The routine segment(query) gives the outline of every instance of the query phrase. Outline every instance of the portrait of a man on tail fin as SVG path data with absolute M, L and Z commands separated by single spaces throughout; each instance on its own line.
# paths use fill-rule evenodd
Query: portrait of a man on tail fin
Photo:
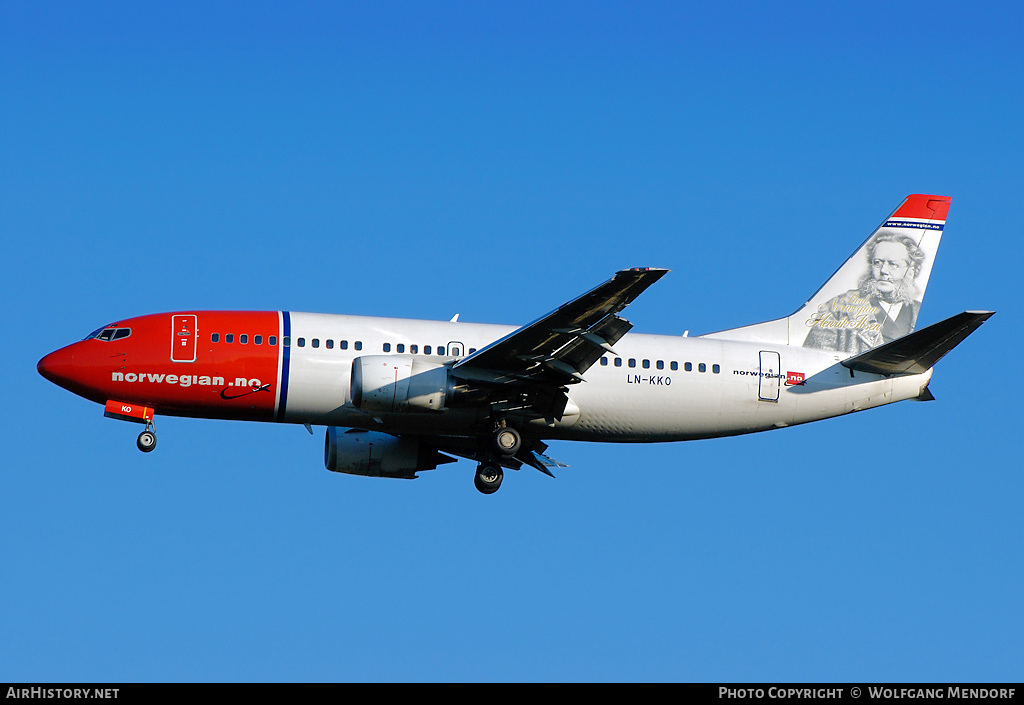
M 806 322 L 810 330 L 804 342 L 804 347 L 853 353 L 860 353 L 896 339 L 913 331 L 920 307 L 921 295 L 916 282 L 924 264 L 925 254 L 912 237 L 891 229 L 881 228 L 866 248 L 867 267 L 856 288 L 822 303 Z

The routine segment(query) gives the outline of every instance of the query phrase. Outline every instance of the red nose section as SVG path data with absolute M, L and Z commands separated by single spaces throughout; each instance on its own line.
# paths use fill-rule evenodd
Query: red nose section
M 74 384 L 74 356 L 70 346 L 58 350 L 47 355 L 40 360 L 37 365 L 38 372 L 46 379 L 60 386 L 68 388 Z

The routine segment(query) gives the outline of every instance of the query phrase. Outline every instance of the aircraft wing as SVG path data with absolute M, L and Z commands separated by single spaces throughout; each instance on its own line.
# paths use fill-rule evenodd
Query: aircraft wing
M 508 381 L 545 382 L 559 386 L 584 381 L 582 376 L 604 353 L 612 352 L 612 347 L 633 325 L 617 315 L 647 288 L 667 273 L 667 269 L 639 268 L 620 271 L 604 283 L 546 315 L 479 350 L 458 362 L 452 370 L 456 375 L 480 381 L 501 382 Z

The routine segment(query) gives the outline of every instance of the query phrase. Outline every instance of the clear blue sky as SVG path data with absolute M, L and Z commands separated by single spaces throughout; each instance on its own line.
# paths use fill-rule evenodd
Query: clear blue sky
M 0 5 L 0 221 L 8 344 L 4 346 L 3 484 L 0 493 L 0 681 L 668 680 L 673 681 L 1021 681 L 1024 658 L 1024 485 L 1018 451 L 1022 413 L 1014 369 L 1021 336 L 1022 10 L 1011 3 L 789 3 L 572 2 L 94 3 L 7 0 Z M 997 315 L 939 364 L 931 387 L 937 402 L 908 403 L 768 434 L 665 446 L 553 444 L 550 454 L 572 465 L 553 480 L 529 469 L 509 474 L 496 496 L 477 494 L 468 460 L 406 482 L 333 475 L 322 466 L 323 429 L 311 438 L 302 427 L 160 418 L 157 452 L 144 456 L 135 449 L 136 426 L 103 418 L 101 408 L 48 383 L 34 371 L 39 357 L 116 318 L 184 308 L 281 309 L 524 324 L 628 266 L 659 266 L 673 270 L 626 311 L 639 332 L 698 334 L 789 314 L 811 294 L 906 194 L 950 194 L 952 208 L 919 323 L 931 323 L 966 309 L 996 309 Z

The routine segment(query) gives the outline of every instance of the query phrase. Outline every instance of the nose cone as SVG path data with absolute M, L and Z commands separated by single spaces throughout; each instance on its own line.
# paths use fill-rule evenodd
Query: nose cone
M 74 357 L 72 349 L 68 346 L 51 353 L 42 358 L 37 365 L 38 372 L 46 379 L 58 385 L 66 388 L 74 382 Z

